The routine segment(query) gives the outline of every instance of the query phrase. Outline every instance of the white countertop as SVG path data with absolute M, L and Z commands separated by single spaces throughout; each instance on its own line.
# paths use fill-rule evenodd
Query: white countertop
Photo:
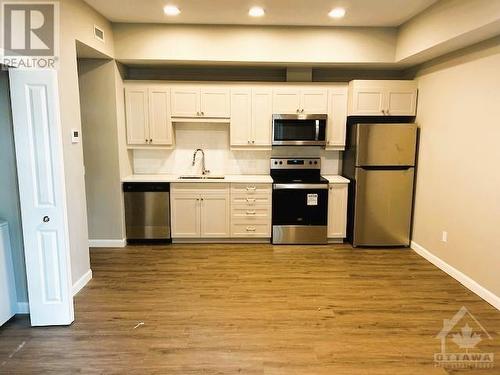
M 269 175 L 225 175 L 225 179 L 179 179 L 179 175 L 165 174 L 133 174 L 122 179 L 122 182 L 162 182 L 191 183 L 195 182 L 200 183 L 272 183 L 273 181 Z M 334 184 L 348 184 L 349 180 L 348 179 L 338 175 L 325 175 L 324 178 L 328 180 L 329 183 Z
M 338 175 L 323 175 L 324 178 L 327 179 L 330 184 L 347 184 L 350 182 L 349 179 L 346 178 Z
M 194 182 L 199 183 L 272 183 L 273 181 L 269 175 L 225 175 L 223 179 L 179 179 L 179 175 L 163 174 L 135 174 L 122 178 L 122 182 L 147 182 L 192 183 Z

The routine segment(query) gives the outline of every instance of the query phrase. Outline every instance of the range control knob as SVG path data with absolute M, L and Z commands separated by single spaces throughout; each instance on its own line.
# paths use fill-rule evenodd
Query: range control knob
M 279 163 L 276 161 L 274 161 L 274 164 L 277 165 Z
M 317 164 L 319 163 L 316 161 L 314 161 L 315 166 Z
M 309 161 L 310 166 L 312 163 L 312 161 Z
M 278 163 L 281 165 L 284 163 L 281 161 Z

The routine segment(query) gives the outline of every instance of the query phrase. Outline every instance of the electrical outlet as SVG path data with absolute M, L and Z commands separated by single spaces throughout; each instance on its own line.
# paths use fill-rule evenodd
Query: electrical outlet
M 445 243 L 447 243 L 448 237 L 448 232 L 446 231 L 442 231 L 442 236 L 441 241 Z

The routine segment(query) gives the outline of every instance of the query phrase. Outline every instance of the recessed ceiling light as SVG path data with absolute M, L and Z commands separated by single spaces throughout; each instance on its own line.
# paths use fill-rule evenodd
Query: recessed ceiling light
M 253 17 L 259 17 L 264 16 L 265 12 L 263 8 L 261 7 L 256 6 L 251 8 L 250 9 L 248 14 Z
M 179 8 L 177 6 L 173 5 L 166 5 L 164 8 L 164 13 L 169 16 L 175 16 L 180 14 L 181 13 Z
M 328 14 L 330 17 L 335 18 L 341 18 L 345 16 L 346 10 L 343 8 L 339 7 L 331 10 Z

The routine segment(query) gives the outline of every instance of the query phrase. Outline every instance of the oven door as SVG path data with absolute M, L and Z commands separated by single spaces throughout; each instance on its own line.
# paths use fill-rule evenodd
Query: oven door
M 320 244 L 327 243 L 328 192 L 328 184 L 273 184 L 272 209 L 273 239 L 273 244 Z
M 273 145 L 318 145 L 322 146 L 326 145 L 326 129 L 327 115 L 273 115 Z

